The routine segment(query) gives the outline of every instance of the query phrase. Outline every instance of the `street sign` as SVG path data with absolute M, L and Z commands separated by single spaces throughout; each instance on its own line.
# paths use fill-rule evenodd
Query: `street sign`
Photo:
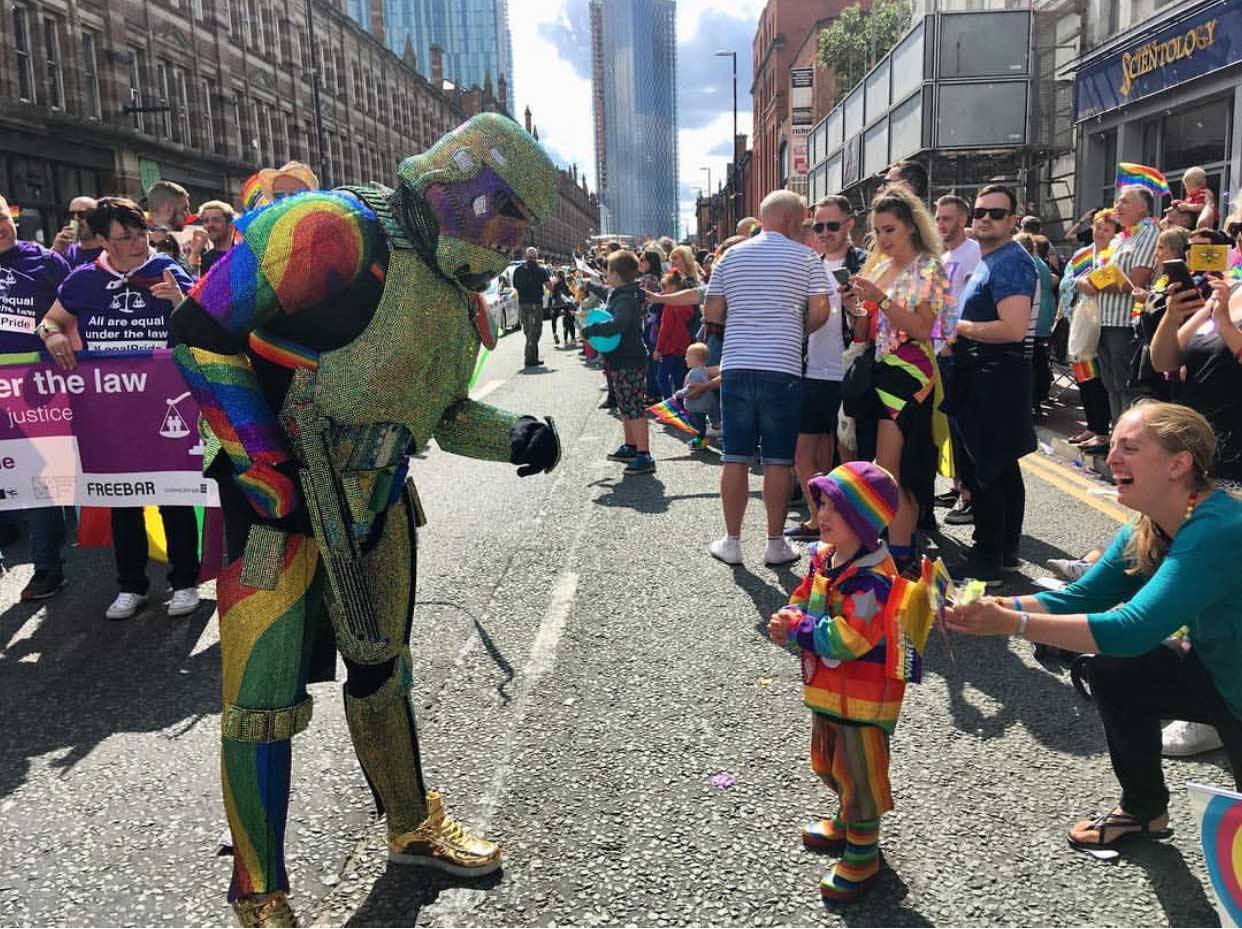
M 139 158 L 139 166 L 140 184 L 144 193 L 148 193 L 153 186 L 161 180 L 160 170 L 157 162 L 147 159 Z

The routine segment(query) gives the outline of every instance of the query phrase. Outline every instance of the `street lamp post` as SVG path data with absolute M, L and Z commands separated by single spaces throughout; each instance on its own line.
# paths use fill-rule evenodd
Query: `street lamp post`
M 727 56 L 731 58 L 732 70 L 733 114 L 733 133 L 730 149 L 730 159 L 731 173 L 730 178 L 731 188 L 728 216 L 728 222 L 735 224 L 741 218 L 736 216 L 737 180 L 736 149 L 738 133 L 737 121 L 738 117 L 737 104 L 737 56 L 735 51 L 729 50 L 719 50 L 714 53 L 717 57 Z

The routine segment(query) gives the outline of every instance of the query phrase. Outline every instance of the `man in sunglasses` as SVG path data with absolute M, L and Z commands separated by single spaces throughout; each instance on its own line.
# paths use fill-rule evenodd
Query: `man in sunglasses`
M 965 565 L 953 576 L 970 576 L 991 585 L 1001 583 L 1001 571 L 1019 567 L 1019 548 L 1025 505 L 1025 487 L 1018 461 L 1037 447 L 1032 419 L 1030 345 L 1033 341 L 1033 311 L 1038 272 L 1032 258 L 1012 237 L 1018 203 L 1012 189 L 990 184 L 978 192 L 972 214 L 975 236 L 982 258 L 961 294 L 961 315 L 955 331 L 953 395 L 946 397 L 945 412 L 951 412 L 965 452 L 956 463 L 963 485 L 970 491 L 975 526 L 974 546 Z
M 850 201 L 842 196 L 828 196 L 816 203 L 810 227 L 815 251 L 821 255 L 828 278 L 831 314 L 826 324 L 806 337 L 801 414 L 795 450 L 795 469 L 802 486 L 804 499 L 811 508 L 808 521 L 785 529 L 786 539 L 811 540 L 820 538 L 814 502 L 806 483 L 815 474 L 831 470 L 834 456 L 844 368 L 844 350 L 855 338 L 855 324 L 860 324 L 859 336 L 865 337 L 866 318 L 850 315 L 856 303 L 851 286 L 834 278 L 833 272 L 844 270 L 851 277 L 859 271 L 866 259 L 866 252 L 853 246 L 851 236 L 856 223 Z
M 62 255 L 69 264 L 71 269 L 94 262 L 103 251 L 104 240 L 93 233 L 85 220 L 86 215 L 96 208 L 96 200 L 90 197 L 80 196 L 72 199 L 68 209 L 70 220 L 56 235 L 52 244 L 52 250 Z

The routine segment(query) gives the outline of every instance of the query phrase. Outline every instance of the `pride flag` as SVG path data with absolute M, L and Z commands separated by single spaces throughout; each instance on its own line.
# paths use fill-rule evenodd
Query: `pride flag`
M 1079 276 L 1091 268 L 1093 255 L 1093 246 L 1086 246 L 1075 253 L 1072 257 L 1069 264 L 1069 268 L 1071 275 L 1075 277 Z
M 1187 785 L 1198 820 L 1205 864 L 1222 927 L 1238 927 L 1242 921 L 1242 794 L 1192 782 Z
M 267 204 L 258 173 L 252 175 L 243 182 L 240 192 L 240 197 L 243 207 L 243 212 L 248 212 Z
M 1121 162 L 1118 166 L 1115 187 L 1120 188 L 1131 185 L 1137 185 L 1145 187 L 1157 196 L 1169 196 L 1171 192 L 1164 174 L 1155 168 L 1138 164 Z
M 691 422 L 686 413 L 675 400 L 671 399 L 656 404 L 648 408 L 648 412 L 659 422 L 672 427 L 696 437 L 700 434 L 698 428 Z

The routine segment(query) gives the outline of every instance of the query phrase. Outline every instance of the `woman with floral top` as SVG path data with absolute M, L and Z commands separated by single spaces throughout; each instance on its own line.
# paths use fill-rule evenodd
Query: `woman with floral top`
M 953 306 L 949 283 L 938 258 L 944 250 L 933 219 L 916 196 L 899 187 L 890 187 L 872 202 L 871 219 L 874 252 L 871 267 L 850 282 L 871 315 L 876 360 L 872 368 L 872 387 L 881 412 L 876 438 L 876 463 L 898 477 L 901 504 L 889 528 L 889 548 L 900 571 L 914 562 L 913 534 L 921 505 L 930 506 L 939 456 L 933 428 L 939 379 L 931 335 L 937 319 Z

